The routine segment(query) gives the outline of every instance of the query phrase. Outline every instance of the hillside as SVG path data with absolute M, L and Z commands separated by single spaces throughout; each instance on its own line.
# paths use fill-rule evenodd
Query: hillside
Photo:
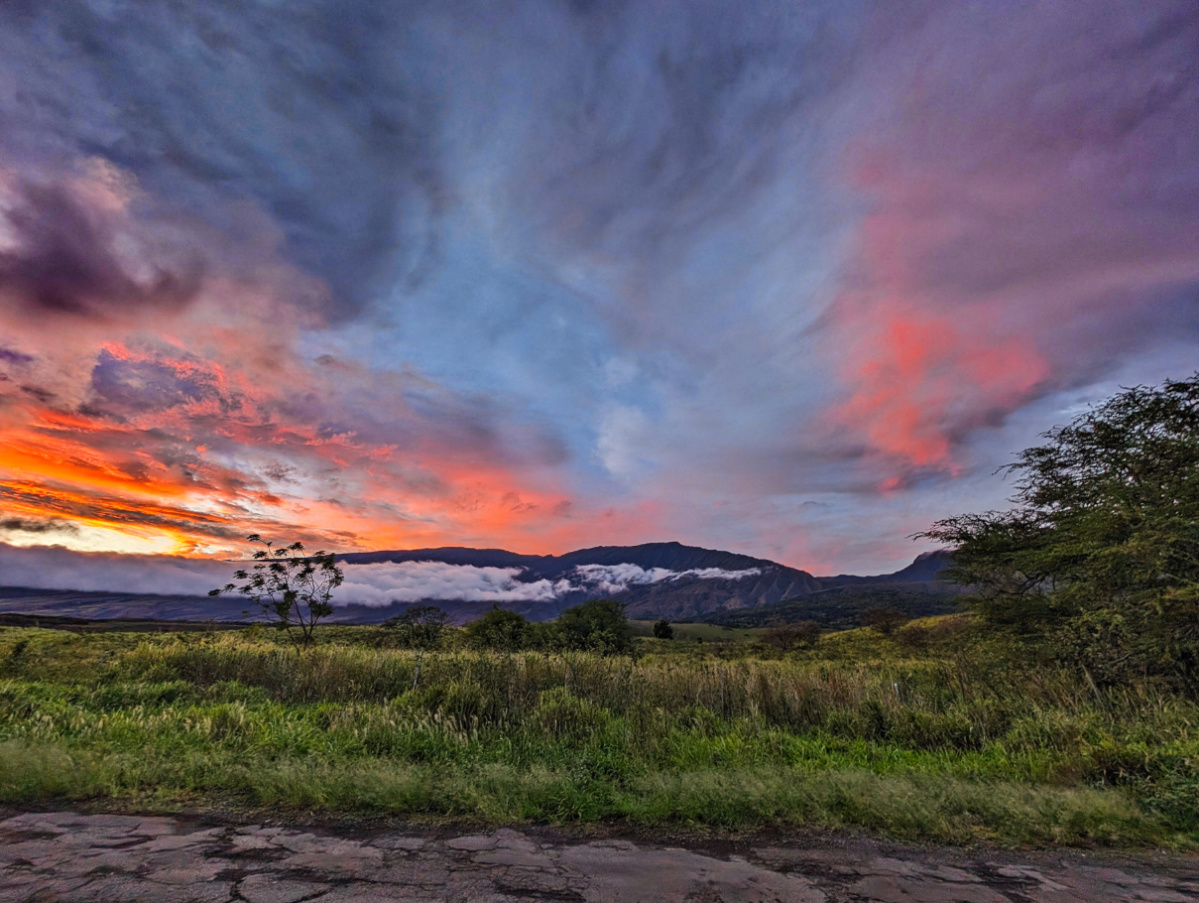
M 786 598 L 773 606 L 740 611 L 724 610 L 702 618 L 707 622 L 723 626 L 747 628 L 762 627 L 781 622 L 813 621 L 826 629 L 837 630 L 858 626 L 865 611 L 871 608 L 883 606 L 896 608 L 910 618 L 920 618 L 951 613 L 959 608 L 958 601 L 966 590 L 940 578 L 941 573 L 952 564 L 952 554 L 942 550 L 920 554 L 909 566 L 890 574 L 867 576 L 845 575 L 819 578 L 820 589 Z
M 346 554 L 339 558 L 348 575 L 332 620 L 342 623 L 376 624 L 414 604 L 434 604 L 446 610 L 457 624 L 469 621 L 498 604 L 536 620 L 546 620 L 587 598 L 610 597 L 624 602 L 631 618 L 717 621 L 724 623 L 764 624 L 777 620 L 815 620 L 831 624 L 850 623 L 845 617 L 878 596 L 916 616 L 952 610 L 943 592 L 930 581 L 948 559 L 935 553 L 921 557 L 897 574 L 868 577 L 846 575 L 824 578 L 765 559 L 667 542 L 625 547 L 607 546 L 579 550 L 558 556 L 522 555 L 498 549 L 443 548 Z M 239 597 L 36 589 L 0 587 L 0 612 L 98 618 L 237 621 L 246 618 L 247 603 Z M 398 581 L 432 562 L 446 566 L 426 591 L 410 581 L 394 601 L 355 597 L 366 586 L 376 592 L 387 592 L 387 579 Z M 469 586 L 471 580 L 485 582 L 488 593 L 463 591 L 455 597 L 446 587 Z
M 478 550 L 457 547 L 421 550 L 351 554 L 341 557 L 347 565 L 436 561 L 463 567 L 521 568 L 522 572 L 516 579 L 525 584 L 545 580 L 557 584 L 565 580 L 571 585 L 552 602 L 513 602 L 501 604 L 534 619 L 553 617 L 564 608 L 591 597 L 606 596 L 625 602 L 631 617 L 683 619 L 698 618 L 710 613 L 773 605 L 783 599 L 820 590 L 821 582 L 807 572 L 751 556 L 666 542 L 625 547 L 605 546 L 579 550 L 559 556 L 527 556 L 496 549 Z M 431 600 L 464 621 L 492 605 L 442 599 Z

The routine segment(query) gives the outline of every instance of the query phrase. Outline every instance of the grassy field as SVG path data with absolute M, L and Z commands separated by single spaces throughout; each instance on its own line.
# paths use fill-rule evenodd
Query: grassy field
M 162 811 L 214 807 L 338 816 L 572 823 L 619 819 L 634 825 L 743 830 L 808 826 L 861 828 L 892 837 L 954 842 L 1199 847 L 1199 704 L 1149 687 L 1100 693 L 1071 673 L 1011 667 L 1006 654 L 961 615 L 907 627 L 891 638 L 860 630 L 825 636 L 813 650 L 783 654 L 753 642 L 754 632 L 676 624 L 676 641 L 641 639 L 637 658 L 451 651 L 425 655 L 385 648 L 381 628 L 327 628 L 318 647 L 300 654 L 264 629 L 187 634 L 73 633 L 20 627 L 0 628 L 0 802 L 37 806 L 76 801 Z
M 756 640 L 765 632 L 765 628 L 737 628 L 706 623 L 671 623 L 675 645 L 695 642 L 720 643 L 735 643 L 740 644 Z M 652 638 L 654 621 L 631 621 L 635 635 L 644 638 Z M 671 647 L 658 647 L 666 649 Z

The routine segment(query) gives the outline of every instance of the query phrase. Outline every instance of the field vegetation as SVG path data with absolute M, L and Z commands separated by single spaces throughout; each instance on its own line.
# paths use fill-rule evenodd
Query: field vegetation
M 672 639 L 636 638 L 634 655 L 534 651 L 510 653 L 475 649 L 466 630 L 448 628 L 440 650 L 403 649 L 387 627 L 325 627 L 317 643 L 301 652 L 280 633 L 263 628 L 186 634 L 71 633 L 22 627 L 0 630 L 0 801 L 25 805 L 83 801 L 142 809 L 216 808 L 487 822 L 620 820 L 637 825 L 739 830 L 804 826 L 853 827 L 905 838 L 960 842 L 1195 846 L 1199 838 L 1199 705 L 1156 685 L 1094 688 L 1076 671 L 1023 660 L 970 614 L 910 623 L 887 636 L 871 628 L 824 635 L 813 646 L 787 651 L 743 635 L 714 639 Z

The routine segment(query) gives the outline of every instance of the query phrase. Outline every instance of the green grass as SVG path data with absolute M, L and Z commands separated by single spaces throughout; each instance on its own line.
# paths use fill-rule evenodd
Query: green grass
M 743 643 L 757 640 L 765 632 L 765 628 L 737 628 L 704 623 L 694 623 L 672 622 L 673 643 L 693 643 L 698 640 L 708 643 Z M 631 621 L 636 636 L 646 638 L 652 637 L 653 621 Z
M 639 659 L 529 653 L 502 655 L 455 651 L 425 655 L 415 689 L 416 655 L 379 646 L 377 628 L 336 628 L 318 648 L 299 654 L 265 630 L 177 635 L 73 634 L 35 629 L 0 630 L 0 802 L 49 804 L 69 799 L 143 808 L 223 807 L 478 821 L 578 823 L 610 818 L 636 824 L 745 830 L 805 826 L 856 827 L 898 838 L 1021 845 L 1077 844 L 1199 846 L 1199 704 L 1151 686 L 1099 694 L 1071 673 L 1001 667 L 1001 650 L 959 618 L 923 624 L 929 634 L 887 637 L 861 630 L 826 636 L 814 650 L 782 657 L 743 636 L 717 643 L 643 640 Z

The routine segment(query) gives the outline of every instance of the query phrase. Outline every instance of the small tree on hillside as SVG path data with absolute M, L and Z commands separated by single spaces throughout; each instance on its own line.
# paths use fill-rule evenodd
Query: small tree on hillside
M 624 604 L 612 599 L 595 599 L 566 610 L 559 616 L 554 625 L 554 645 L 564 650 L 587 650 L 609 655 L 630 654 L 634 647 L 632 629 L 625 614 Z
M 519 651 L 527 645 L 529 638 L 529 623 L 525 617 L 518 613 L 496 607 L 468 625 L 463 629 L 469 645 L 474 648 L 504 651 Z
M 441 646 L 447 627 L 449 615 L 437 606 L 420 605 L 410 607 L 400 614 L 385 621 L 383 626 L 392 630 L 399 646 L 405 648 L 427 651 L 433 651 Z
M 815 646 L 819 639 L 820 633 L 819 625 L 811 621 L 801 621 L 792 623 L 776 624 L 769 627 L 762 635 L 762 642 L 784 651 Z
M 319 621 L 333 613 L 331 602 L 332 593 L 343 581 L 344 577 L 334 554 L 321 551 L 306 556 L 300 541 L 278 550 L 257 534 L 251 534 L 247 540 L 265 547 L 253 553 L 254 567 L 235 571 L 234 582 L 209 592 L 210 596 L 237 592 L 256 604 L 266 619 L 287 634 L 301 648 L 313 643 L 315 629 Z
M 653 628 L 653 636 L 658 639 L 669 640 L 673 639 L 674 631 L 669 621 L 664 618 L 654 623 Z
M 862 616 L 862 624 L 873 629 L 886 636 L 890 635 L 909 620 L 907 616 L 897 608 L 890 606 L 875 606 L 866 610 Z

